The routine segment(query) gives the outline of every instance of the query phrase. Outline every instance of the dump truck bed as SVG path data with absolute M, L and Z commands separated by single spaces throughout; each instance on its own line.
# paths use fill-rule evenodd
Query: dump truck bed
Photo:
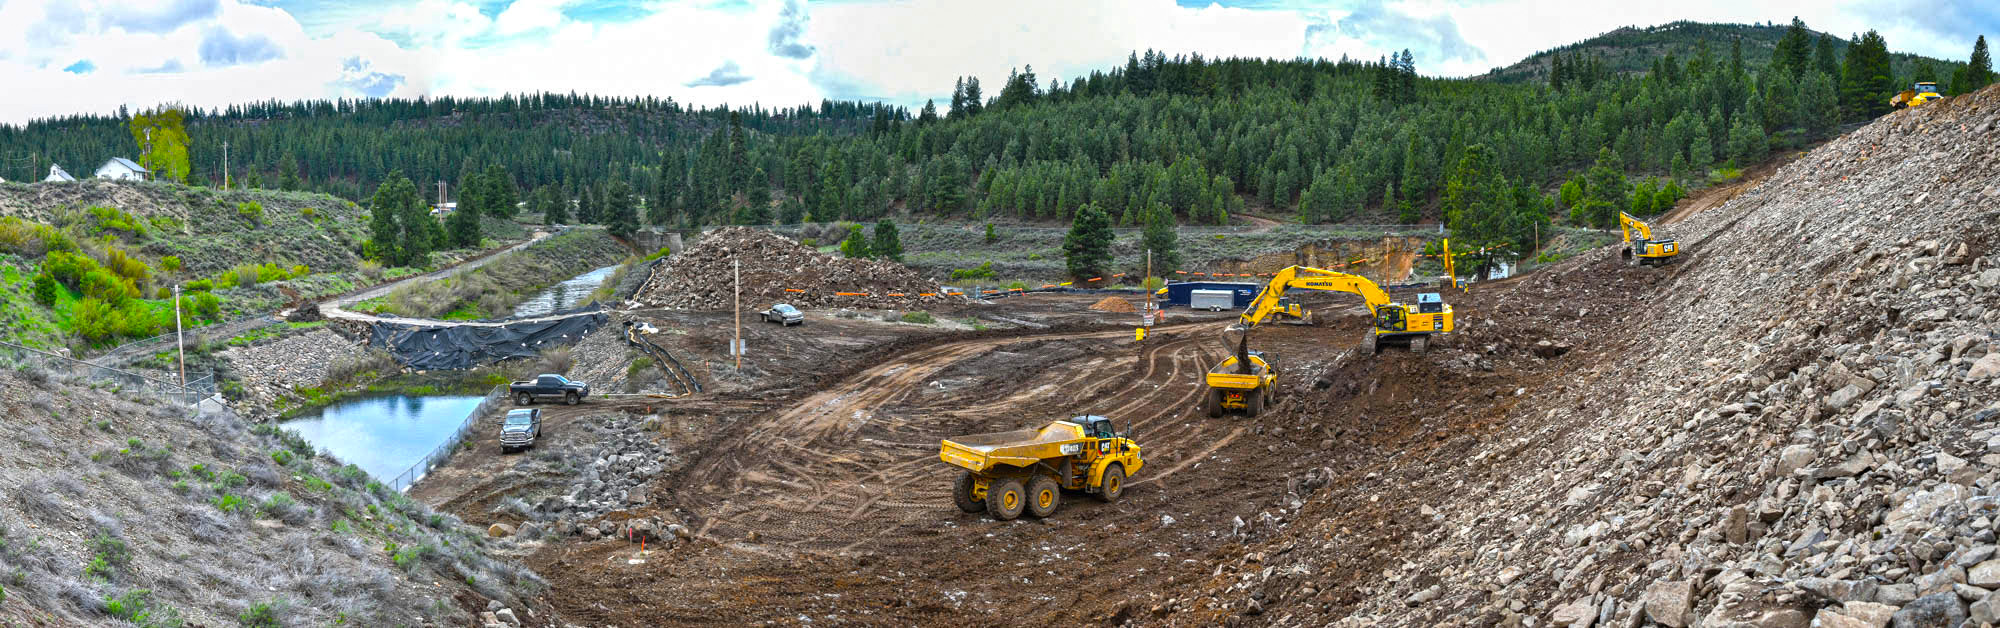
M 980 471 L 1002 465 L 1029 466 L 1042 460 L 1076 454 L 1075 447 L 1066 452 L 1063 446 L 1079 444 L 1086 439 L 1081 426 L 1063 421 L 1058 421 L 1042 428 L 961 436 L 943 440 L 940 458 L 948 463 L 975 471 Z
M 1262 360 L 1252 357 L 1252 374 L 1242 374 L 1238 372 L 1236 357 L 1230 357 L 1214 367 L 1206 374 L 1205 380 L 1207 385 L 1214 388 L 1251 389 L 1258 388 L 1269 367 Z

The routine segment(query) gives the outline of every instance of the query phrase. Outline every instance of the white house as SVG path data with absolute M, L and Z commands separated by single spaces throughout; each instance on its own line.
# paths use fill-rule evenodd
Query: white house
M 44 180 L 44 182 L 74 182 L 76 179 L 57 165 L 52 164 L 49 175 Z
M 145 180 L 150 171 L 127 159 L 120 157 L 113 157 L 102 165 L 95 173 L 96 178 L 120 181 L 141 181 Z

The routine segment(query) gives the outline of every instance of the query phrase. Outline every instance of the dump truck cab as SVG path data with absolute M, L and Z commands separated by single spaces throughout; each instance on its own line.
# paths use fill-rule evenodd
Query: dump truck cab
M 1278 375 L 1275 356 L 1267 357 L 1262 352 L 1248 351 L 1246 357 L 1250 365 L 1248 369 L 1240 368 L 1239 356 L 1230 356 L 1210 370 L 1205 376 L 1205 382 L 1209 388 L 1205 405 L 1207 416 L 1219 419 L 1226 411 L 1238 411 L 1251 418 L 1259 415 L 1266 406 L 1277 403 L 1276 382 Z
M 1012 520 L 1024 513 L 1044 518 L 1058 510 L 1064 490 L 1093 494 L 1107 503 L 1121 498 L 1126 479 L 1143 467 L 1142 448 L 1127 435 L 1116 431 L 1111 418 L 1087 415 L 1053 421 L 1043 427 L 949 438 L 941 442 L 940 460 L 961 469 L 953 488 L 953 503 L 966 513 L 985 512 L 997 520 Z

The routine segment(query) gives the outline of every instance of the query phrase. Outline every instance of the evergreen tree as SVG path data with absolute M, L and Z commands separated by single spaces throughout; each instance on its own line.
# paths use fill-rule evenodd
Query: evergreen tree
M 1110 248 L 1115 236 L 1111 228 L 1110 217 L 1095 204 L 1088 204 L 1079 208 L 1064 241 L 1064 250 L 1067 272 L 1075 280 L 1079 281 L 1102 276 L 1112 258 Z
M 1970 93 L 1986 86 L 1994 81 L 1994 73 L 1988 47 L 1984 35 L 1979 35 L 1976 40 L 1968 64 L 1961 69 L 1962 79 L 1956 75 L 1951 87 L 1953 94 L 1963 94 Z
M 1616 224 L 1616 212 L 1629 205 L 1629 185 L 1623 172 L 1618 169 L 1614 158 L 1608 149 L 1600 149 L 1596 162 L 1586 173 L 1585 199 L 1571 212 L 1571 221 L 1600 228 L 1610 228 Z
M 927 100 L 915 123 L 920 126 L 925 126 L 938 121 L 939 117 L 933 98 L 932 100 Z
M 459 207 L 447 215 L 444 226 L 449 246 L 456 248 L 469 248 L 478 244 L 481 238 L 479 213 L 461 203 Z
M 1165 206 L 1155 203 L 1147 212 L 1144 229 L 1142 233 L 1142 245 L 1145 250 L 1151 251 L 1152 268 L 1155 275 L 1162 275 L 1180 268 L 1181 257 L 1178 251 L 1178 242 L 1177 223 L 1173 211 Z
M 840 243 L 839 250 L 844 257 L 852 259 L 864 259 L 869 256 L 870 248 L 862 227 L 858 225 L 850 225 L 848 236 Z
M 1443 200 L 1445 218 L 1455 237 L 1476 248 L 1506 239 L 1506 224 L 1512 211 L 1506 183 L 1497 170 L 1496 155 L 1483 144 L 1474 144 L 1467 147 L 1447 182 Z
M 1839 84 L 1840 104 L 1850 118 L 1872 119 L 1890 111 L 1889 99 L 1900 90 L 1896 85 L 1885 40 L 1874 30 L 1870 30 L 1855 42 L 1849 45 Z
M 1837 81 L 1841 73 L 1840 60 L 1836 54 L 1832 35 L 1822 34 L 1818 39 L 1811 70 L 1820 72 L 1832 77 Z M 1803 73 L 1792 78 L 1796 79 L 1802 78 Z
M 1803 21 L 1795 16 L 1789 28 L 1776 44 L 1773 53 L 1771 64 L 1772 69 L 1788 74 L 1795 79 L 1802 76 L 1811 68 L 1810 64 L 1813 52 L 1812 47 L 1813 43 Z
M 1738 162 L 1746 167 L 1761 161 L 1766 156 L 1768 149 L 1767 139 L 1763 130 L 1747 116 L 1738 116 L 1730 131 L 1729 138 L 1730 153 Z
M 1815 72 L 1806 82 L 1799 93 L 1798 104 L 1795 108 L 1797 112 L 1800 126 L 1804 127 L 1812 137 L 1821 137 L 1828 135 L 1839 124 L 1840 110 L 1831 78 L 1824 74 Z
M 579 187 L 579 193 L 577 206 L 576 221 L 582 224 L 602 224 L 600 213 L 598 200 L 594 191 L 594 185 L 584 184 Z
M 984 109 L 985 103 L 977 76 L 967 77 L 965 85 L 964 106 L 967 116 L 976 116 Z
M 544 216 L 543 223 L 550 225 L 564 224 L 570 222 L 571 199 L 563 194 L 559 185 L 544 185 L 537 193 L 540 198 L 540 204 Z
M 429 215 L 427 206 L 418 194 L 413 183 L 399 171 L 393 171 L 384 181 L 370 200 L 370 247 L 378 260 L 390 266 L 419 266 L 423 264 L 436 241 L 437 223 Z
M 280 162 L 280 189 L 287 191 L 298 191 L 302 186 L 296 161 L 292 156 L 288 155 Z
M 457 198 L 454 213 L 464 213 L 476 217 L 487 212 L 486 197 L 487 187 L 483 181 L 483 174 L 469 162 L 463 164 L 460 177 L 454 190 Z
M 483 189 L 483 206 L 480 214 L 503 219 L 511 219 L 517 214 L 519 199 L 517 190 L 507 170 L 499 164 L 495 163 L 487 166 L 481 178 Z
M 876 223 L 873 229 L 873 241 L 869 248 L 870 256 L 877 258 L 899 262 L 903 261 L 903 249 L 900 241 L 898 229 L 893 221 L 885 219 Z
M 630 237 L 639 228 L 639 217 L 635 201 L 627 183 L 621 179 L 610 182 L 605 193 L 603 212 L 610 233 L 619 237 Z

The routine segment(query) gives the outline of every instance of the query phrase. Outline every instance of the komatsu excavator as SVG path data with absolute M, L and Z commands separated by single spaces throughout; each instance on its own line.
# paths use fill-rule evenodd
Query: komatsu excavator
M 1253 299 L 1232 330 L 1240 329 L 1246 331 L 1262 323 L 1276 311 L 1288 290 L 1303 289 L 1353 293 L 1362 297 L 1373 318 L 1373 324 L 1363 340 L 1364 351 L 1375 354 L 1383 344 L 1400 344 L 1420 352 L 1424 350 L 1430 335 L 1453 331 L 1453 311 L 1436 292 L 1420 294 L 1416 304 L 1394 303 L 1380 286 L 1365 277 L 1317 268 L 1293 266 L 1279 271 L 1261 292 Z
M 1627 247 L 1621 251 L 1621 256 L 1634 264 L 1655 265 L 1663 265 L 1674 261 L 1682 250 L 1677 239 L 1653 239 L 1651 228 L 1648 224 L 1626 213 L 1620 212 L 1620 224 Z

